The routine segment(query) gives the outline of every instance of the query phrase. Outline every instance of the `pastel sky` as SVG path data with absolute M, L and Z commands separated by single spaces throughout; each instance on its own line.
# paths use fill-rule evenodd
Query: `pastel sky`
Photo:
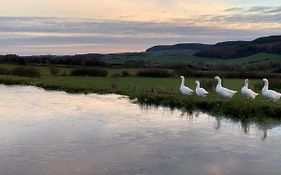
M 102 52 L 102 53 L 136 51 L 142 51 L 151 46 L 162 44 L 173 44 L 181 42 L 196 42 L 213 43 L 228 40 L 250 40 L 260 36 L 273 35 L 281 34 L 281 0 L 209 0 L 92 0 L 10 0 L 1 3 L 0 10 L 0 54 L 14 53 L 22 55 L 45 54 L 68 54 Z

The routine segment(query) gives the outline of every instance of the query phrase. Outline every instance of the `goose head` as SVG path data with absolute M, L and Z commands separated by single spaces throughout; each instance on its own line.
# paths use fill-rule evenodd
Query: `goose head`
M 185 80 L 184 76 L 180 76 L 181 80 L 184 81 Z
M 185 80 L 184 76 L 180 76 L 181 80 L 181 87 L 185 86 L 184 85 L 184 82 Z
M 264 84 L 264 88 L 263 86 L 262 91 L 263 93 L 267 91 L 268 89 L 269 84 L 267 79 L 265 78 L 262 80 Z
M 215 80 L 220 81 L 221 81 L 220 77 L 218 75 L 217 77 L 216 75 Z
M 197 80 L 195 81 L 197 86 L 200 87 L 200 82 Z
M 245 79 L 245 86 L 249 86 L 248 85 L 249 80 L 247 79 Z
M 221 84 L 221 78 L 218 76 L 217 75 L 214 79 L 217 81 L 218 85 Z
M 268 80 L 265 78 L 262 80 L 264 84 L 268 84 Z

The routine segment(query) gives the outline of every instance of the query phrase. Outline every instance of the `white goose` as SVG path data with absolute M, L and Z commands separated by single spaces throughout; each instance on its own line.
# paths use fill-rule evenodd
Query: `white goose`
M 230 98 L 238 92 L 236 91 L 230 90 L 226 88 L 222 87 L 221 82 L 221 81 L 220 77 L 216 76 L 215 78 L 217 81 L 218 82 L 216 88 L 216 92 L 220 95 L 227 98 Z
M 272 90 L 268 90 L 269 84 L 268 80 L 265 78 L 263 79 L 264 85 L 264 86 L 262 90 L 262 95 L 269 99 L 271 101 L 276 101 L 280 99 L 281 95 L 281 94 L 277 92 Z
M 258 94 L 259 93 L 256 93 L 252 90 L 248 88 L 248 84 L 249 80 L 247 79 L 246 78 L 245 83 L 241 90 L 241 94 L 245 96 L 249 99 L 255 99 Z
M 181 83 L 180 90 L 182 94 L 187 95 L 192 95 L 192 94 L 194 91 L 188 87 L 187 88 L 184 84 L 185 80 L 184 76 L 180 76 L 181 80 L 182 80 Z
M 208 92 L 203 88 L 200 87 L 200 83 L 197 79 L 196 83 L 197 87 L 196 85 L 196 90 L 195 91 L 197 96 L 202 97 L 204 97 L 208 95 L 210 93 Z

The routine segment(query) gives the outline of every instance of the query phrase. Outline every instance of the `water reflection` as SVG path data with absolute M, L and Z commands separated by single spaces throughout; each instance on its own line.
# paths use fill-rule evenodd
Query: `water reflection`
M 270 130 L 281 125 L 281 120 L 270 118 L 262 118 L 262 120 L 256 120 L 256 118 L 251 119 L 249 118 L 241 118 L 241 119 L 236 117 L 234 118 L 230 116 L 219 116 L 213 115 L 215 116 L 210 116 L 215 119 L 214 129 L 217 130 L 221 129 L 222 125 L 221 123 L 225 123 L 227 124 L 231 123 L 239 126 L 240 131 L 244 133 L 245 134 L 249 134 L 251 129 L 251 128 L 258 129 L 259 133 L 262 133 L 260 138 L 264 141 L 265 141 L 268 135 L 268 130 Z M 139 104 L 141 110 L 147 111 L 148 112 L 152 110 L 152 109 L 157 110 L 162 110 L 167 112 L 167 111 L 171 113 L 171 116 L 176 110 L 176 112 L 180 111 L 178 117 L 181 118 L 187 119 L 189 121 L 193 121 L 201 115 L 204 114 L 200 111 L 189 111 L 191 110 L 186 111 L 185 109 L 177 109 L 173 108 L 173 109 L 166 107 L 162 107 L 149 104 L 147 104 L 141 103 L 143 104 Z
M 281 150 L 281 130 L 279 122 L 270 119 L 259 122 L 220 116 L 214 116 L 198 111 L 188 111 L 143 105 L 133 104 L 125 97 L 117 95 L 92 95 L 70 94 L 53 91 L 46 91 L 34 87 L 0 86 L 0 94 L 1 98 L 0 105 L 0 174 L 11 175 L 41 175 L 58 174 L 63 175 L 114 174 L 133 174 L 166 175 L 175 174 L 179 175 L 194 174 L 210 175 L 225 174 L 235 175 L 240 174 L 280 174 Z

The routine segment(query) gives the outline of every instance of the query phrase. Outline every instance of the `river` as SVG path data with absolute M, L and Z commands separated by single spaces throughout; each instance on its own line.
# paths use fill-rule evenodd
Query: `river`
M 172 110 L 164 107 L 142 106 L 131 102 L 128 98 L 119 95 L 75 94 L 69 94 L 64 92 L 48 91 L 39 88 L 28 86 L 8 86 L 0 85 L 0 175 L 7 175 L 188 175 L 196 174 L 205 175 L 244 175 L 262 175 L 266 174 L 281 175 L 281 127 L 277 122 L 270 126 L 262 127 L 257 124 L 234 120 L 220 116 L 216 117 L 196 110 L 192 114 L 179 110 Z

